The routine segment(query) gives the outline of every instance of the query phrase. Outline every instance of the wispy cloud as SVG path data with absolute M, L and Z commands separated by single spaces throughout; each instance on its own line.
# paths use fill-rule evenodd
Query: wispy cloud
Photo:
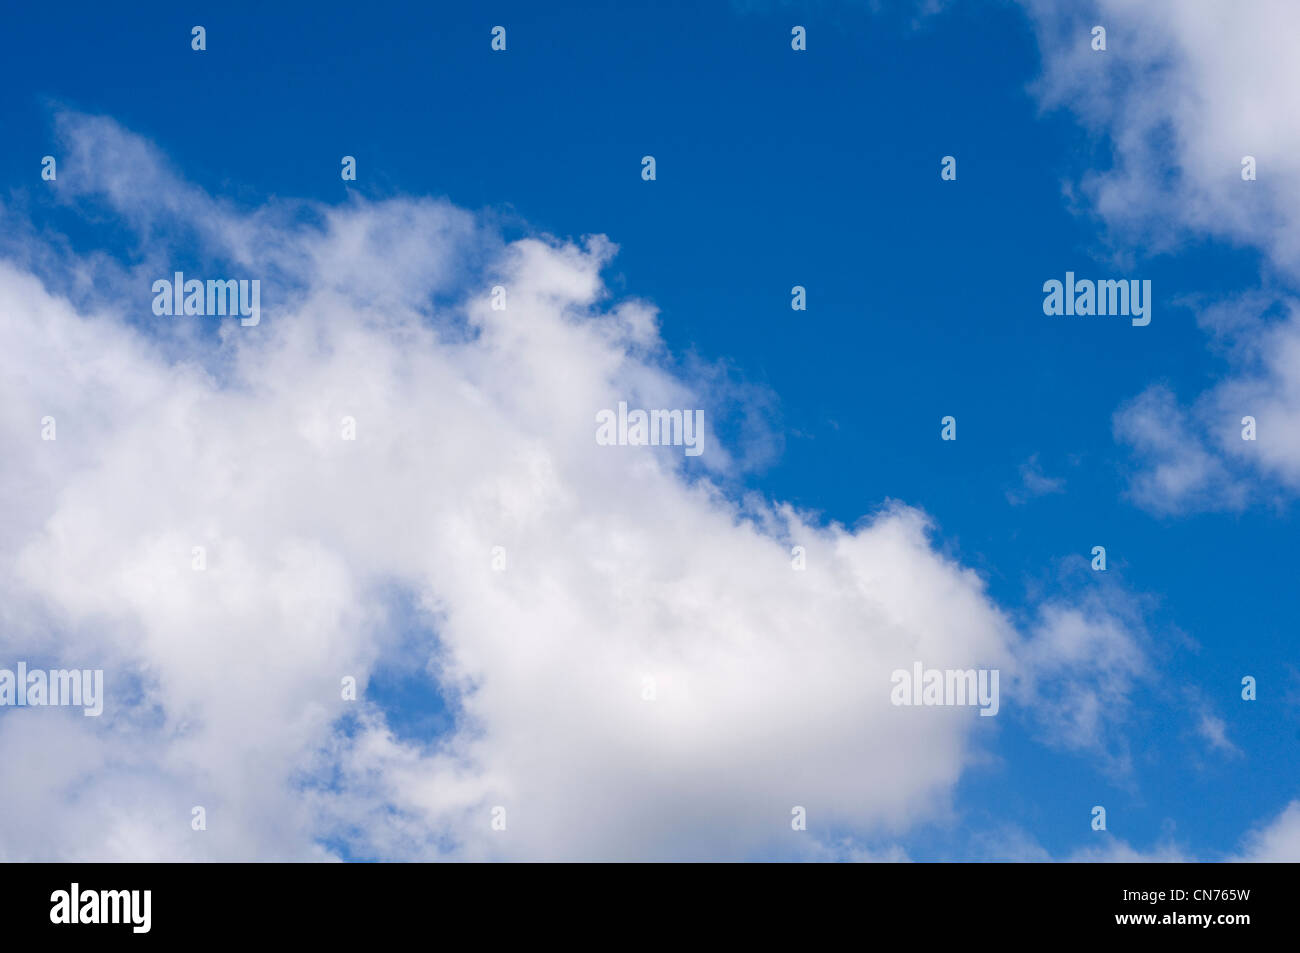
M 1285 41 L 1300 24 L 1300 8 L 1284 0 L 1266 0 L 1252 7 L 1251 16 L 1212 0 L 1136 4 L 1107 0 L 1085 11 L 1040 0 L 1022 0 L 1037 30 L 1045 69 L 1035 88 L 1043 107 L 1069 109 L 1096 138 L 1103 168 L 1067 185 L 1082 209 L 1109 230 L 1112 252 L 1122 259 L 1140 247 L 1147 253 L 1170 253 L 1205 238 L 1261 249 L 1265 262 L 1260 287 L 1242 289 L 1238 299 L 1204 306 L 1201 322 L 1230 362 L 1226 377 L 1184 406 L 1161 384 L 1127 401 L 1116 416 L 1117 437 L 1134 448 L 1139 464 L 1129 490 L 1136 503 L 1161 514 L 1203 509 L 1236 509 L 1300 490 L 1300 331 L 1294 294 L 1300 269 L 1300 131 L 1273 118 L 1291 112 L 1299 71 Z M 1088 40 L 1094 24 L 1107 29 L 1107 51 L 1093 51 Z M 1247 417 L 1256 423 L 1257 437 L 1242 440 Z M 1249 161 L 1255 177 L 1241 174 Z
M 1020 486 L 1007 491 L 1007 500 L 1013 505 L 1022 505 L 1033 498 L 1049 495 L 1063 493 L 1065 489 L 1065 482 L 1063 478 L 1046 476 L 1041 467 L 1036 453 L 1028 460 L 1019 466 Z

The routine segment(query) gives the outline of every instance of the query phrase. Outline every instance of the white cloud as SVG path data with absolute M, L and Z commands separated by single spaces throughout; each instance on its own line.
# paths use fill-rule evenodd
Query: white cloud
M 1100 594 L 1086 597 L 1077 605 L 1048 601 L 1039 608 L 1030 639 L 1023 650 L 1022 703 L 1033 712 L 1046 741 L 1065 749 L 1088 750 L 1103 755 L 1113 769 L 1127 770 L 1129 755 L 1126 739 L 1117 729 L 1126 722 L 1129 695 L 1139 680 L 1150 674 L 1148 661 L 1140 645 L 1141 620 L 1133 609 L 1124 610 L 1118 591 L 1112 588 L 1107 609 Z
M 1269 823 L 1248 835 L 1239 854 L 1232 859 L 1250 862 L 1300 862 L 1300 799 L 1289 803 L 1279 815 Z
M 1167 386 L 1154 385 L 1116 410 L 1114 428 L 1117 439 L 1133 447 L 1141 465 L 1130 479 L 1129 496 L 1136 502 L 1154 511 L 1172 512 L 1193 504 L 1209 508 L 1238 508 L 1247 500 L 1245 488 L 1230 472 L 1226 464 L 1206 443 L 1200 432 Z
M 71 145 L 59 173 L 73 207 L 96 202 L 142 234 L 138 266 L 46 249 L 0 267 L 0 438 L 9 449 L 0 487 L 0 652 L 106 670 L 110 700 L 102 720 L 56 710 L 21 710 L 0 719 L 0 828 L 3 858 L 327 858 L 326 841 L 372 857 L 905 857 L 888 839 L 922 820 L 943 816 L 964 768 L 985 756 L 998 722 L 965 709 L 898 709 L 889 704 L 890 672 L 919 660 L 935 668 L 1001 668 L 1056 706 L 1069 745 L 1093 744 L 1141 660 L 1119 621 L 1053 604 L 1036 636 L 1022 641 L 975 574 L 937 552 L 922 512 L 892 503 L 854 529 L 822 525 L 784 505 L 723 494 L 735 463 L 710 435 L 700 469 L 674 448 L 597 447 L 594 413 L 621 400 L 645 407 L 714 407 L 716 385 L 665 371 L 652 306 L 609 302 L 599 274 L 614 248 L 600 237 L 578 245 L 534 237 L 507 245 L 468 214 L 438 202 L 398 199 L 328 208 L 284 203 L 241 212 L 178 181 L 151 149 L 105 120 L 67 117 L 59 125 Z M 214 318 L 153 318 L 149 280 L 170 275 L 171 240 L 195 242 L 220 277 L 264 278 L 262 324 L 205 333 Z M 437 741 L 399 737 L 363 691 L 381 663 L 427 674 L 457 714 L 454 731 Z M 402 633 L 396 605 L 409 598 L 421 608 L 422 633 Z M 340 701 L 340 678 L 353 675 L 363 688 L 361 703 Z M 508 287 L 508 311 L 491 310 L 488 287 Z M 792 806 L 808 809 L 809 833 L 789 829 Z M 208 831 L 190 831 L 192 806 L 206 807 Z M 791 546 L 807 547 L 807 571 L 791 570 Z M 39 439 L 44 415 L 57 418 L 57 441 Z M 507 808 L 507 831 L 489 829 L 494 805 Z M 207 547 L 207 570 L 191 570 L 191 547 Z M 491 570 L 491 547 L 506 547 L 507 570 Z M 356 441 L 340 439 L 343 416 L 356 418 Z M 655 678 L 656 700 L 642 700 L 644 677 Z
M 1266 249 L 1278 266 L 1295 277 L 1300 271 L 1300 128 L 1279 119 L 1291 113 L 1300 72 L 1288 39 L 1300 29 L 1300 8 L 1287 0 L 1259 0 L 1246 16 L 1240 8 L 1212 0 L 1103 0 L 1085 9 L 1042 0 L 1023 0 L 1038 31 L 1044 71 L 1037 90 L 1045 106 L 1069 108 L 1110 145 L 1114 166 L 1089 176 L 1082 185 L 1095 210 L 1127 240 L 1154 241 L 1164 249 L 1181 245 L 1193 234 L 1208 234 Z M 1258 181 L 1243 182 L 1240 161 L 1248 154 L 1258 159 Z M 1095 24 L 1107 28 L 1107 51 L 1092 51 L 1090 30 Z
M 1285 119 L 1294 113 L 1300 69 L 1289 40 L 1300 28 L 1300 6 L 1287 0 L 1259 0 L 1246 10 L 1212 0 L 1103 1 L 1085 10 L 1042 0 L 1022 0 L 1037 28 L 1044 70 L 1035 88 L 1044 107 L 1070 109 L 1097 138 L 1101 168 L 1076 183 L 1084 206 L 1108 227 L 1116 257 L 1132 259 L 1134 251 L 1173 252 L 1207 237 L 1263 251 L 1264 286 L 1294 289 L 1300 278 L 1300 128 Z M 1300 323 L 1288 292 L 1280 317 L 1270 295 L 1244 289 L 1239 300 L 1204 307 L 1200 322 L 1225 349 L 1228 376 L 1184 407 L 1160 384 L 1135 398 L 1117 414 L 1117 434 L 1134 447 L 1142 467 L 1133 477 L 1130 495 L 1141 505 L 1163 514 L 1193 509 L 1234 509 L 1300 490 Z M 1090 31 L 1095 24 L 1107 28 L 1107 51 L 1092 51 Z M 1258 441 L 1241 440 L 1242 417 L 1257 418 Z M 1242 159 L 1256 159 L 1258 180 L 1242 181 Z

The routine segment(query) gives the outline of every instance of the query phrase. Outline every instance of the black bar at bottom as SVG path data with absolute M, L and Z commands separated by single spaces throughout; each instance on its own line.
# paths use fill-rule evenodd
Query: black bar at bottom
M 1294 865 L 1163 864 L 639 865 L 263 864 L 7 864 L 0 867 L 0 925 L 7 943 L 18 939 L 151 942 L 258 938 L 370 943 L 396 931 L 432 929 L 429 941 L 457 942 L 441 931 L 454 925 L 481 940 L 499 939 L 503 931 L 559 940 L 587 937 L 613 943 L 697 941 L 710 933 L 734 941 L 753 935 L 770 942 L 787 934 L 803 946 L 823 936 L 846 934 L 866 940 L 902 933 L 896 942 L 960 939 L 981 942 L 1018 938 L 1124 936 L 1218 943 L 1295 934 Z

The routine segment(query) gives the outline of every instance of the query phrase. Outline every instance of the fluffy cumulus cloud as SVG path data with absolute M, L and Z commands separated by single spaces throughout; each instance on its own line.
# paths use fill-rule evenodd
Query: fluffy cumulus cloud
M 1051 602 L 1024 633 L 991 601 L 980 578 L 942 553 L 922 510 L 888 502 L 853 528 L 831 524 L 737 490 L 738 453 L 707 428 L 700 458 L 676 448 L 597 446 L 596 412 L 617 406 L 704 409 L 727 403 L 714 374 L 673 371 L 647 302 L 610 300 L 599 276 L 615 250 L 608 240 L 505 239 L 477 217 L 439 201 L 408 199 L 232 207 L 183 182 L 151 147 L 104 118 L 62 117 L 61 212 L 135 237 L 128 253 L 106 256 L 89 241 L 38 237 L 10 209 L 6 232 L 21 239 L 0 262 L 0 437 L 8 450 L 0 476 L 0 650 L 9 662 L 106 670 L 107 707 L 99 719 L 60 709 L 10 709 L 0 720 L 0 858 L 19 859 L 641 858 L 904 857 L 895 840 L 914 825 L 947 814 L 962 772 L 984 758 L 1003 719 L 1047 709 L 1046 740 L 1080 750 L 1094 747 L 1147 667 L 1139 625 L 1091 606 Z M 905 708 L 890 704 L 890 674 L 919 660 L 933 668 L 1002 670 L 1003 717 L 979 718 L 971 708 Z M 153 315 L 150 284 L 179 268 L 193 277 L 262 279 L 262 321 Z M 396 670 L 445 715 L 439 731 L 413 731 L 375 679 Z M 791 831 L 793 807 L 806 808 L 809 831 Z M 207 830 L 192 830 L 192 807 L 205 808 Z M 357 701 L 342 698 L 345 677 L 357 679 Z M 506 309 L 492 308 L 494 285 L 506 288 Z
M 1130 493 L 1137 503 L 1160 513 L 1209 508 L 1232 509 L 1300 492 L 1300 303 L 1294 296 L 1300 277 L 1300 128 L 1285 118 L 1294 113 L 1300 68 L 1289 44 L 1300 27 L 1300 6 L 1286 0 L 1261 0 L 1246 7 L 1209 0 L 1103 0 L 1084 9 L 1043 0 L 1022 0 L 1038 32 L 1044 70 L 1035 87 L 1044 107 L 1068 109 L 1097 137 L 1096 170 L 1070 184 L 1080 209 L 1108 227 L 1116 256 L 1131 259 L 1136 248 L 1161 254 L 1207 238 L 1261 252 L 1262 284 L 1230 300 L 1197 305 L 1199 322 L 1227 365 L 1226 377 L 1200 395 L 1176 395 L 1160 384 L 1128 401 L 1116 414 L 1116 435 L 1133 449 L 1137 463 Z M 1091 49 L 1093 26 L 1107 29 L 1107 51 Z M 1244 417 L 1255 419 L 1257 440 L 1242 440 Z M 1243 180 L 1243 161 L 1252 159 L 1257 179 Z

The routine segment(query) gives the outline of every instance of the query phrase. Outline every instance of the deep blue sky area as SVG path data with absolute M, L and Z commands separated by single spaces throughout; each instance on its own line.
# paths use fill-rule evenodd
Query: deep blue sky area
M 1091 139 L 1068 113 L 1042 113 L 1028 86 L 1041 70 L 1033 30 L 1014 4 L 963 2 L 916 25 L 910 13 L 872 14 L 865 4 L 637 3 L 314 4 L 308 13 L 263 3 L 10 6 L 0 41 L 0 188 L 15 195 L 39 188 L 40 156 L 56 151 L 51 119 L 60 106 L 111 117 L 157 144 L 187 180 L 249 207 L 275 195 L 344 202 L 351 188 L 365 196 L 431 195 L 566 239 L 603 232 L 621 247 L 605 276 L 613 292 L 654 302 L 671 351 L 730 363 L 734 376 L 772 391 L 771 425 L 784 441 L 778 457 L 744 479 L 748 487 L 850 525 L 895 498 L 931 513 L 939 543 L 985 578 L 994 597 L 1014 614 L 1054 591 L 1077 595 L 1100 581 L 1086 567 L 1092 545 L 1107 546 L 1110 577 L 1140 601 L 1158 678 L 1135 693 L 1128 773 L 1109 770 L 1095 753 L 1068 753 L 1041 742 L 1025 719 L 996 719 L 991 760 L 960 783 L 953 822 L 915 832 L 903 843 L 918 860 L 974 855 L 976 833 L 1013 821 L 1056 856 L 1093 844 L 1089 808 L 1107 804 L 1112 833 L 1143 849 L 1170 839 L 1208 857 L 1234 850 L 1243 831 L 1276 815 L 1297 793 L 1300 676 L 1295 663 L 1294 507 L 1173 517 L 1153 516 L 1124 498 L 1131 458 L 1111 433 L 1114 410 L 1155 381 L 1190 400 L 1223 370 L 1182 298 L 1239 292 L 1258 282 L 1259 262 L 1251 252 L 1201 243 L 1155 259 L 1124 245 L 1117 263 L 1099 223 L 1063 197 L 1064 185 L 1107 163 L 1107 142 Z M 1147 277 L 1154 283 L 1153 323 L 1144 329 L 1118 318 L 1047 318 L 1041 284 L 1071 270 L 1081 277 Z M 1239 756 L 1213 752 L 1195 734 L 1198 705 L 1223 718 Z M 392 676 L 390 703 L 422 711 L 410 730 L 446 722 L 441 703 L 421 710 L 408 683 Z M 1063 492 L 1009 502 L 1031 457 Z M 1259 702 L 1240 701 L 1240 678 L 1259 678 Z M 958 441 L 939 440 L 941 416 L 957 416 Z M 358 182 L 340 181 L 341 156 L 357 157 Z M 792 25 L 808 28 L 808 51 L 790 50 Z M 807 287 L 808 311 L 790 310 L 791 286 Z M 507 27 L 508 51 L 491 52 L 490 29 Z M 207 52 L 190 50 L 190 27 L 207 28 Z M 658 181 L 642 182 L 640 158 L 655 155 Z M 940 180 L 942 156 L 957 157 L 957 181 Z

